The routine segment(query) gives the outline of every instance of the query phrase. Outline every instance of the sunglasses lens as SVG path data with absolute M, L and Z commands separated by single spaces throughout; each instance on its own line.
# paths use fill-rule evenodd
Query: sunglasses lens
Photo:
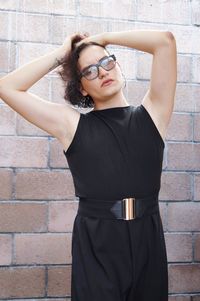
M 107 70 L 107 71 L 112 69 L 115 65 L 115 60 L 111 57 L 109 57 L 102 61 L 102 64 L 101 64 L 104 69 Z
M 84 72 L 84 76 L 89 80 L 94 79 L 96 76 L 97 78 L 98 72 L 97 67 L 95 66 L 93 66 L 89 68 Z
M 114 58 L 111 56 L 109 56 L 107 57 L 101 61 L 100 66 L 101 64 L 101 67 L 108 71 L 115 67 L 116 62 Z M 95 66 L 92 66 L 87 69 L 83 72 L 83 75 L 86 79 L 91 80 L 95 79 L 98 75 L 98 67 L 94 65 Z

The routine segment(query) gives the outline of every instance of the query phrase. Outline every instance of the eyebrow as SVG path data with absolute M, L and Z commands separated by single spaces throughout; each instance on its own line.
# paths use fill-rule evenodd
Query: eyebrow
M 81 72 L 85 71 L 86 69 L 92 66 L 97 65 L 95 64 L 91 64 L 83 68 Z M 110 55 L 107 55 L 103 56 L 103 57 L 99 59 L 98 63 L 103 59 L 109 56 Z

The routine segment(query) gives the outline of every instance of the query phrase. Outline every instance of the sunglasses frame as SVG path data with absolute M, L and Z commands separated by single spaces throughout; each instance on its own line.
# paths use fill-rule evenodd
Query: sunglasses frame
M 92 64 L 84 68 L 82 72 L 79 73 L 79 79 L 81 79 L 83 77 L 87 79 L 87 80 L 91 80 L 96 79 L 99 75 L 99 67 L 101 66 L 104 70 L 108 71 L 113 69 L 115 67 L 116 63 L 116 58 L 114 54 L 112 54 L 108 56 L 103 58 L 100 60 L 99 61 L 97 64 Z M 89 68 L 94 66 L 97 67 L 97 76 L 95 78 L 91 79 L 86 78 L 84 74 L 84 72 Z M 108 70 L 107 70 L 102 66 L 102 62 L 107 59 L 109 59 L 107 58 L 111 57 L 113 58 L 115 63 L 114 67 Z

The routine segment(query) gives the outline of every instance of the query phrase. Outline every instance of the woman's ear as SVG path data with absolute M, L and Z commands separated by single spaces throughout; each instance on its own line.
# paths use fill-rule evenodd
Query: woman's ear
M 83 88 L 81 83 L 80 87 L 80 91 L 83 96 L 87 96 L 88 94 Z

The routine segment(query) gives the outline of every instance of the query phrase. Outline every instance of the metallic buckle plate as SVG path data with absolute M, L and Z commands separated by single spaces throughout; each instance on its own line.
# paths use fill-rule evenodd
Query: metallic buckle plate
M 124 198 L 123 201 L 123 219 L 128 220 L 135 219 L 136 215 L 135 217 L 135 198 L 129 197 L 131 198 Z

